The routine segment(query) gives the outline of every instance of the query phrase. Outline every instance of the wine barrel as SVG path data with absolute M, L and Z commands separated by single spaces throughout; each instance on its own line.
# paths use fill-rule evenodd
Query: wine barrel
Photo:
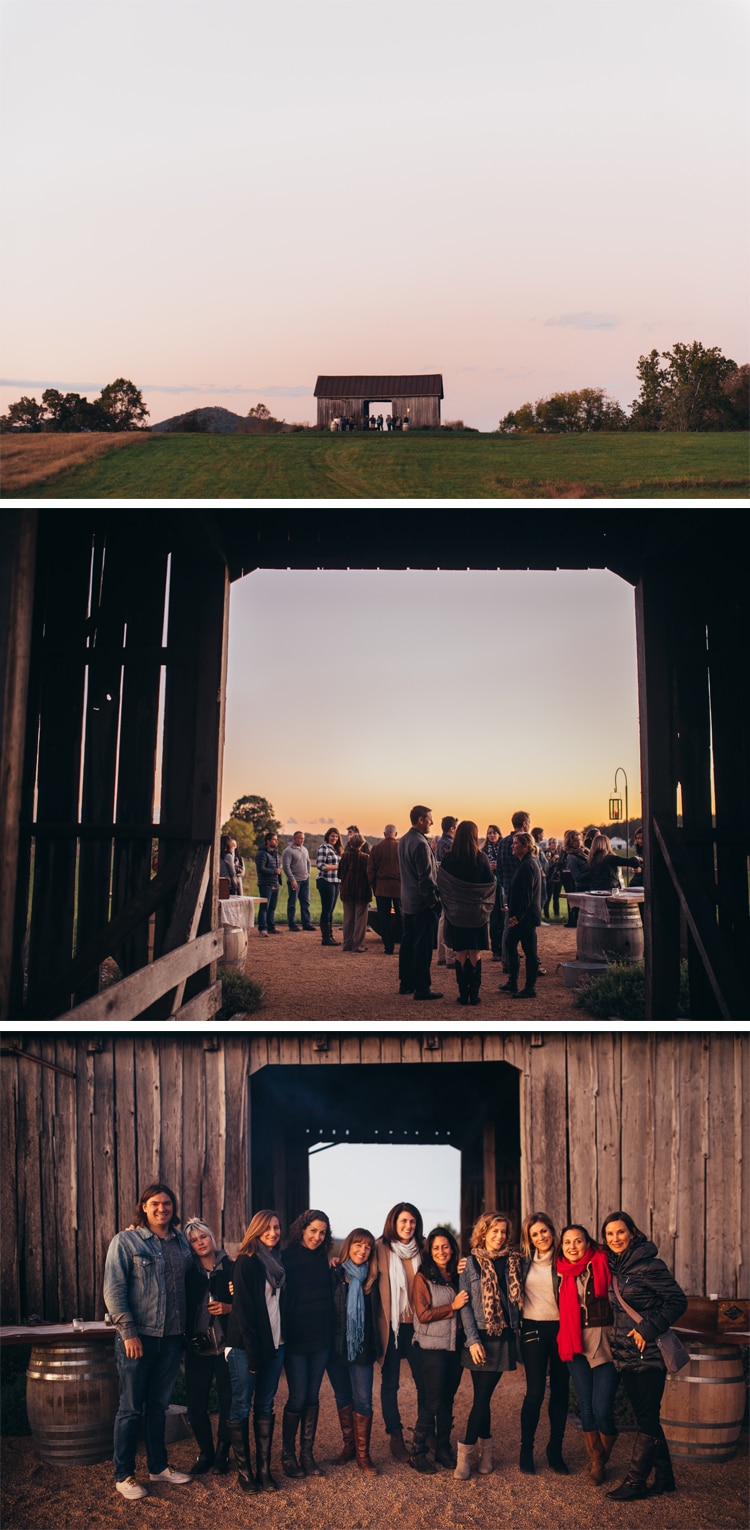
M 60 1341 L 33 1346 L 27 1374 L 26 1403 L 35 1452 L 41 1461 L 56 1465 L 95 1463 L 112 1457 L 114 1422 L 119 1400 L 118 1378 L 112 1342 L 88 1341 L 78 1336 L 74 1341 Z
M 592 906 L 593 899 L 580 909 L 577 931 L 577 957 L 579 961 L 633 963 L 643 960 L 644 950 L 643 926 L 637 903 L 616 897 L 604 898 Z
M 680 1373 L 668 1375 L 661 1410 L 661 1422 L 672 1456 L 699 1462 L 722 1462 L 731 1459 L 736 1452 L 745 1406 L 745 1385 L 740 1351 L 736 1345 L 692 1341 L 686 1343 L 691 1361 Z
M 224 942 L 224 952 L 219 964 L 225 968 L 243 972 L 247 958 L 248 946 L 248 936 L 245 928 L 232 926 L 223 926 Z

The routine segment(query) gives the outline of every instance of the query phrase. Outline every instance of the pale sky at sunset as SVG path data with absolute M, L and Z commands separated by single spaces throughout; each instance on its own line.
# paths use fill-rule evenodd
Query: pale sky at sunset
M 3 256 L 0 405 L 51 386 L 93 395 L 121 374 L 143 389 L 153 422 L 205 403 L 245 412 L 260 399 L 289 420 L 314 420 L 313 388 L 317 374 L 443 372 L 443 416 L 492 430 L 506 410 L 560 388 L 602 385 L 628 407 L 637 393 L 636 364 L 640 353 L 697 339 L 747 361 L 747 6 L 743 0 L 425 0 L 203 0 L 2 0 Z
M 411 805 L 431 806 L 437 824 L 444 813 L 474 819 L 483 835 L 489 821 L 508 831 L 513 810 L 528 808 L 533 823 L 556 835 L 589 821 L 606 821 L 616 766 L 627 771 L 631 817 L 640 813 L 639 744 L 633 588 L 607 571 L 574 572 L 257 571 L 232 585 L 222 819 L 242 794 L 268 797 L 286 833 L 357 824 L 363 833 L 379 838 L 389 820 L 404 834 Z

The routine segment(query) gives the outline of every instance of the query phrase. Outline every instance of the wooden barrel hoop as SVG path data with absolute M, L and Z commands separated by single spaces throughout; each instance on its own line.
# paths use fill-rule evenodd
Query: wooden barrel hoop
M 661 1422 L 672 1456 L 699 1462 L 720 1462 L 730 1460 L 736 1452 L 745 1406 L 745 1386 L 740 1352 L 735 1345 L 700 1345 L 693 1341 L 689 1347 L 690 1363 L 678 1374 L 668 1376 L 662 1406 Z
M 224 950 L 220 965 L 226 969 L 244 971 L 248 949 L 248 936 L 245 928 L 232 926 L 224 926 L 223 930 L 224 940 Z

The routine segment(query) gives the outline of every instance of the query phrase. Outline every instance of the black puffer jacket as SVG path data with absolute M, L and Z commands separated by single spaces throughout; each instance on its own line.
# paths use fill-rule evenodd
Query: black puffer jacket
M 617 1278 L 621 1293 L 632 1309 L 640 1314 L 642 1321 L 637 1324 L 620 1304 L 613 1285 L 610 1291 L 615 1322 L 609 1337 L 614 1362 L 618 1371 L 634 1371 L 652 1368 L 664 1368 L 664 1362 L 655 1340 L 680 1318 L 687 1308 L 687 1298 L 662 1260 L 658 1258 L 656 1246 L 641 1233 L 637 1233 L 626 1251 L 618 1257 L 608 1250 L 608 1258 L 612 1275 Z M 642 1355 L 634 1340 L 627 1335 L 634 1327 L 648 1341 Z

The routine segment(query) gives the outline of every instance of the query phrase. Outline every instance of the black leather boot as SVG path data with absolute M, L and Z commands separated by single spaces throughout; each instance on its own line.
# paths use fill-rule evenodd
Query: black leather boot
M 482 974 L 481 960 L 474 966 L 468 963 L 469 975 L 469 999 L 471 1006 L 476 1006 L 480 1004 L 479 990 L 481 986 Z
M 676 1491 L 676 1486 L 668 1444 L 666 1439 L 661 1432 L 658 1442 L 654 1460 L 654 1481 L 648 1490 L 648 1496 L 658 1496 Z
M 319 1407 L 316 1405 L 306 1406 L 301 1416 L 300 1453 L 300 1463 L 305 1476 L 325 1476 L 322 1470 L 314 1460 L 313 1450 L 318 1421 Z
M 296 1444 L 296 1438 L 300 1423 L 301 1414 L 285 1407 L 282 1417 L 282 1443 L 281 1458 L 284 1474 L 289 1478 L 302 1478 L 305 1474 L 297 1459 Z
M 418 1426 L 414 1429 L 412 1448 L 408 1461 L 409 1466 L 422 1474 L 435 1474 L 436 1468 L 427 1453 L 426 1442 L 426 1430 Z
M 462 964 L 457 960 L 455 966 L 456 979 L 458 988 L 458 1003 L 465 1006 L 469 1003 L 469 987 L 467 975 L 468 963 Z
M 244 1492 L 259 1492 L 259 1485 L 253 1476 L 250 1458 L 249 1431 L 249 1420 L 246 1418 L 240 1421 L 229 1421 L 227 1426 L 235 1462 L 237 1468 L 239 1485 Z
M 626 1477 L 620 1486 L 607 1494 L 608 1498 L 618 1501 L 630 1501 L 648 1497 L 647 1482 L 656 1454 L 657 1448 L 660 1442 L 658 1437 L 638 1433 L 635 1439 L 630 1463 Z
M 265 1416 L 254 1415 L 254 1421 L 257 1467 L 257 1478 L 258 1486 L 265 1490 L 278 1491 L 278 1484 L 270 1472 L 270 1459 L 274 1428 L 274 1415 Z
M 219 1475 L 223 1475 L 227 1474 L 229 1467 L 229 1453 L 230 1447 L 229 1442 L 220 1439 L 217 1444 L 213 1468 L 213 1473 Z

